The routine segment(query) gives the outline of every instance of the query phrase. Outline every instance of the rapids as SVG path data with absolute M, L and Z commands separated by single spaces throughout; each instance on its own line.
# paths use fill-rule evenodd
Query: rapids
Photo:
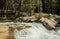
M 48 30 L 40 23 L 22 23 L 24 22 L 20 23 L 19 22 L 15 23 L 11 22 L 12 23 L 6 22 L 8 23 L 0 23 L 0 25 L 5 24 L 6 24 L 14 28 L 15 26 L 19 25 L 24 26 L 22 25 L 27 26 L 32 26 L 29 28 L 25 29 L 18 31 L 20 30 L 15 29 L 14 33 L 14 37 L 17 39 L 60 39 L 60 28 L 56 28 L 56 30 Z

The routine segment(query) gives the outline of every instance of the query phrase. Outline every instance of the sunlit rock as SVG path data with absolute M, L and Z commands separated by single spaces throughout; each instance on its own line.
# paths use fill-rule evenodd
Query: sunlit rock
M 56 24 L 58 23 L 54 20 L 53 19 L 41 18 L 40 21 L 44 23 L 42 24 L 46 25 L 44 26 L 48 28 L 53 28 L 54 29 Z
M 6 39 L 8 37 L 9 33 L 9 27 L 5 25 L 1 25 L 3 26 L 0 26 L 0 39 Z

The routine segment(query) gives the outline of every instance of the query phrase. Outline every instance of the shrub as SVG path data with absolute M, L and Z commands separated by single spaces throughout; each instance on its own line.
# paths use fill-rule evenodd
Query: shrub
M 44 17 L 49 19 L 51 16 L 47 14 L 45 15 L 44 16 Z

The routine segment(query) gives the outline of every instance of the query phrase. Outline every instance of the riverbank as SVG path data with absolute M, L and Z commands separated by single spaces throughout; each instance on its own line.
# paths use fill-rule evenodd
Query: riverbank
M 60 16 L 59 16 L 55 14 L 47 14 L 41 13 L 36 16 L 35 15 L 33 16 L 21 17 L 17 18 L 16 21 L 19 22 L 33 22 L 42 23 L 46 28 L 51 29 L 55 29 L 55 25 L 56 27 L 58 23 L 57 19 L 59 19 L 60 17 Z
M 1 24 L 3 21 L 3 23 L 7 22 L 11 22 L 15 23 L 18 22 L 23 23 L 21 22 L 30 23 L 42 23 L 44 26 L 45 27 L 48 29 L 55 29 L 56 26 L 60 26 L 58 24 L 57 18 L 59 21 L 60 16 L 51 14 L 47 14 L 41 13 L 36 16 L 36 15 L 31 16 L 19 17 L 17 19 L 13 20 L 0 20 Z

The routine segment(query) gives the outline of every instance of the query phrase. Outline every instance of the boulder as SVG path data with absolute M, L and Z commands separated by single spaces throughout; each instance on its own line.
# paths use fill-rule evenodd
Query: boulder
M 46 27 L 51 29 L 55 29 L 55 25 L 57 24 L 56 21 L 53 20 L 53 21 L 49 19 L 45 18 L 41 18 L 40 20 L 44 25 Z
M 24 17 L 20 17 L 15 20 L 20 21 L 28 22 L 29 21 L 34 22 L 36 20 L 35 16 L 28 16 Z

